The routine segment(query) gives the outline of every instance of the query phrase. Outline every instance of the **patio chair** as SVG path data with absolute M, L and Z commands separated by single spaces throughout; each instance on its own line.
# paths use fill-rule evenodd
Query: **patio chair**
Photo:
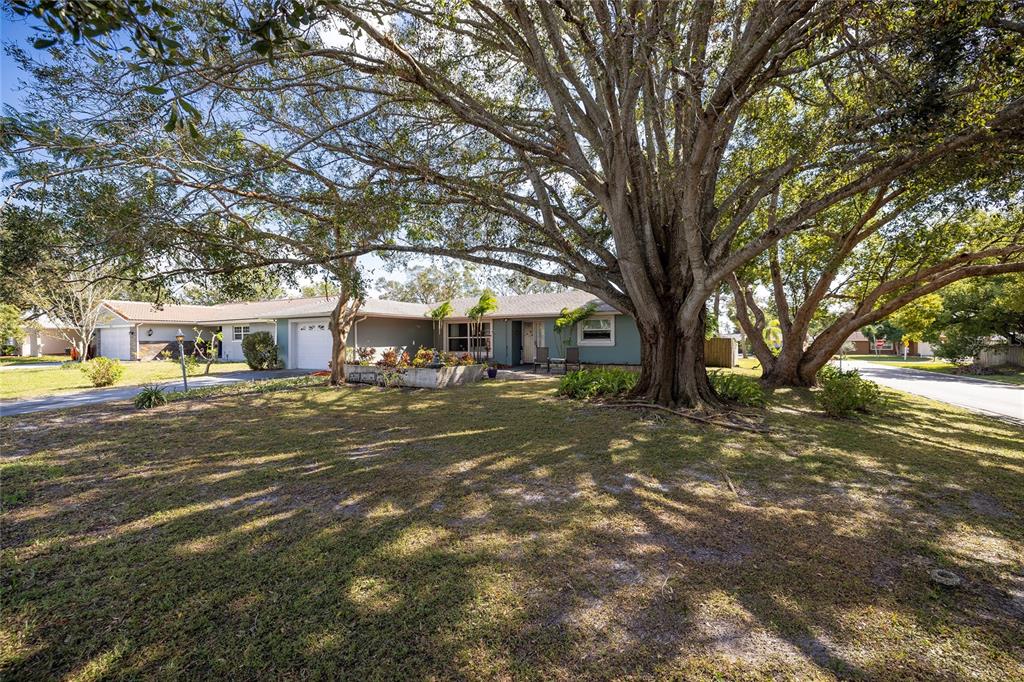
M 577 370 L 581 369 L 581 366 L 579 352 L 579 347 L 567 347 L 565 355 L 565 372 L 568 373 L 570 366 L 574 365 Z
M 541 365 L 545 365 L 549 373 L 551 372 L 551 367 L 549 351 L 549 347 L 537 347 L 536 350 L 534 364 L 534 371 L 537 371 Z

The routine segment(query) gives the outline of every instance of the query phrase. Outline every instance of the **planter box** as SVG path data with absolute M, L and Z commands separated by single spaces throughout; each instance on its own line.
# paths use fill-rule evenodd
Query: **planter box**
M 478 381 L 483 377 L 487 367 L 481 364 L 473 365 L 433 368 L 408 368 L 402 372 L 401 386 L 436 389 L 459 385 Z M 366 366 L 345 364 L 347 381 L 354 383 L 362 383 L 381 384 L 380 374 L 386 371 L 376 366 Z

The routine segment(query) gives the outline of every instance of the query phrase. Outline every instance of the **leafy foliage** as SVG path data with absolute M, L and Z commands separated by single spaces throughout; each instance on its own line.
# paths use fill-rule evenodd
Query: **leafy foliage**
M 575 325 L 591 317 L 597 309 L 597 305 L 591 302 L 574 309 L 563 308 L 554 322 L 553 327 L 561 342 L 563 350 L 571 345 L 572 339 L 572 331 Z
M 985 346 L 985 338 L 969 329 L 954 327 L 949 330 L 938 340 L 934 344 L 934 351 L 937 356 L 959 366 L 970 364 Z
M 723 399 L 737 403 L 744 406 L 753 407 L 762 407 L 767 403 L 764 391 L 758 380 L 753 377 L 716 370 L 708 373 L 709 380 L 716 394 Z
M 371 362 L 376 354 L 376 349 L 373 347 L 361 347 L 356 350 L 358 364 L 366 366 L 370 365 Z
M 249 367 L 254 370 L 262 370 L 279 368 L 278 349 L 273 337 L 269 332 L 262 331 L 249 334 L 244 337 L 241 344 L 244 357 Z
M 84 362 L 80 364 L 80 370 L 87 376 L 94 386 L 99 387 L 110 386 L 117 382 L 123 375 L 124 369 L 119 360 L 107 358 L 100 356 Z
M 403 282 L 379 278 L 376 286 L 381 290 L 383 299 L 427 304 L 442 301 L 448 301 L 454 298 L 476 295 L 480 292 L 480 287 L 474 279 L 474 270 L 467 266 L 454 264 L 449 267 L 442 268 L 436 265 L 410 268 L 407 272 L 407 279 Z
M 638 373 L 620 368 L 595 368 L 576 370 L 566 374 L 559 380 L 558 394 L 575 399 L 585 400 L 597 398 L 618 397 L 624 396 L 636 386 L 638 379 Z
M 21 311 L 14 305 L 4 303 L 0 305 L 0 342 L 6 343 L 10 338 L 16 346 L 21 344 L 25 337 L 25 330 L 21 316 Z
M 964 337 L 978 337 L 1001 336 L 1011 343 L 1024 343 L 1024 273 L 987 278 L 976 278 L 956 283 L 941 292 L 942 303 L 941 310 L 932 323 L 925 337 L 934 340 L 953 334 Z
M 471 337 L 479 338 L 483 336 L 483 330 L 482 321 L 484 316 L 498 310 L 498 301 L 494 293 L 489 289 L 485 289 L 478 299 L 477 303 L 466 311 L 466 315 L 470 320 L 472 331 Z M 474 345 L 473 352 L 486 356 L 490 349 L 479 349 Z
M 818 401 L 827 414 L 834 417 L 845 418 L 856 412 L 867 412 L 883 403 L 878 385 L 862 378 L 857 370 L 841 370 L 833 365 L 827 365 L 818 372 L 818 379 L 821 389 L 818 395 Z
M 164 388 L 157 384 L 145 384 L 134 399 L 134 406 L 138 409 L 148 409 L 167 404 L 168 400 Z
M 411 363 L 410 358 L 407 352 L 399 351 L 396 347 L 383 352 L 381 358 L 376 362 L 376 366 L 387 369 L 401 369 L 409 367 Z

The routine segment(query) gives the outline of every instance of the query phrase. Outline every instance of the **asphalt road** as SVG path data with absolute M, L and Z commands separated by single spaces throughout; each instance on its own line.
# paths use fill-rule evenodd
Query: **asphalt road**
M 848 361 L 843 363 L 844 367 L 856 367 L 863 377 L 884 386 L 983 413 L 1007 418 L 1024 423 L 1024 386 L 1017 386 L 985 380 L 892 366 L 865 361 Z
M 139 392 L 140 386 L 129 386 L 103 389 L 90 389 L 79 391 L 25 399 L 0 401 L 0 416 L 10 416 L 46 410 L 59 409 L 131 399 Z M 227 384 L 243 381 L 283 378 L 308 374 L 308 371 L 272 370 L 274 371 L 244 371 L 205 376 L 189 377 L 189 388 L 195 388 Z M 157 382 L 169 392 L 175 392 L 183 390 L 182 380 Z

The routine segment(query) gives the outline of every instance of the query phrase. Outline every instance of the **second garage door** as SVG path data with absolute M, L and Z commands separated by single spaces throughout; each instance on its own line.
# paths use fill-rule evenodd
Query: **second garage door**
M 128 327 L 113 327 L 99 330 L 99 346 L 98 353 L 103 356 L 114 359 L 127 360 L 131 359 L 131 340 Z
M 326 319 L 322 321 L 302 322 L 295 323 L 295 367 L 301 369 L 308 369 L 325 370 L 329 368 L 332 348 L 332 336 Z

